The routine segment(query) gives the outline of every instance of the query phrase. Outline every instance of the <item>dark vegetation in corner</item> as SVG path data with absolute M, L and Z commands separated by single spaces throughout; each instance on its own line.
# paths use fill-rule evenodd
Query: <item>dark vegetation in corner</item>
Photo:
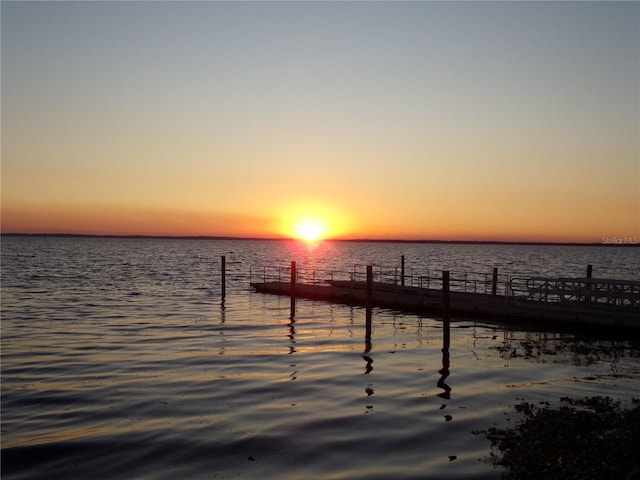
M 640 478 L 640 400 L 633 399 L 633 409 L 623 410 L 619 403 L 608 397 L 599 396 L 582 399 L 561 398 L 563 405 L 554 409 L 546 402 L 539 406 L 526 402 L 516 405 L 515 410 L 522 416 L 512 428 L 504 429 L 494 427 L 473 434 L 484 434 L 491 443 L 490 461 L 495 465 L 507 468 L 504 478 L 515 480 L 543 479 L 552 480 L 578 479 L 583 480 L 628 480 Z

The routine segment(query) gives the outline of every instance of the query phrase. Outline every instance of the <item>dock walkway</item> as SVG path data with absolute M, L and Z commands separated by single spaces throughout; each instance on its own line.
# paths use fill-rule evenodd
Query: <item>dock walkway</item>
M 449 285 L 444 288 L 442 276 L 399 277 L 397 272 L 385 276 L 381 269 L 369 283 L 361 279 L 363 275 L 355 270 L 348 272 L 300 272 L 292 261 L 292 267 L 278 267 L 277 275 L 266 276 L 266 268 L 260 282 L 251 281 L 251 286 L 258 292 L 329 301 L 339 303 L 390 308 L 402 311 L 436 314 L 443 314 L 443 291 L 447 291 L 450 314 L 506 320 L 537 321 L 588 326 L 609 326 L 640 331 L 640 281 L 582 278 L 513 277 L 492 275 L 477 275 L 468 274 L 452 276 Z

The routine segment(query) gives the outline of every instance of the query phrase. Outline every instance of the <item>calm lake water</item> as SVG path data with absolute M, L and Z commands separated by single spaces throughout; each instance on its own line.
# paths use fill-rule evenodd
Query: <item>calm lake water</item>
M 443 327 L 438 318 L 373 309 L 371 339 L 365 333 L 365 309 L 298 299 L 293 320 L 288 298 L 252 293 L 248 271 L 259 272 L 262 265 L 298 261 L 300 265 L 329 270 L 368 264 L 396 266 L 405 254 L 408 269 L 490 272 L 493 267 L 514 275 L 584 276 L 588 263 L 593 265 L 594 277 L 639 279 L 640 247 L 606 247 L 453 245 L 325 242 L 312 249 L 297 242 L 131 239 L 2 237 L 2 479 L 61 478 L 148 479 L 202 478 L 353 479 L 499 479 L 502 472 L 488 463 L 489 441 L 471 432 L 510 423 L 514 405 L 521 401 L 558 403 L 560 398 L 608 395 L 629 405 L 632 397 L 640 397 L 640 341 L 632 338 L 598 338 L 512 329 L 487 320 L 452 319 L 449 350 L 443 352 Z M 220 303 L 220 255 L 227 256 L 227 299 Z

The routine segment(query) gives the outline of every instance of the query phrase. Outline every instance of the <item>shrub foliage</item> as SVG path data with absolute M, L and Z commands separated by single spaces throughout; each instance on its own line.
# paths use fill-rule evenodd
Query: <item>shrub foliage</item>
M 491 460 L 494 465 L 506 467 L 509 471 L 504 475 L 511 480 L 546 479 L 578 479 L 583 480 L 640 479 L 640 401 L 633 399 L 633 408 L 626 410 L 621 409 L 620 404 L 607 397 L 591 397 L 583 399 L 561 398 L 562 405 L 553 409 L 547 402 L 539 406 L 525 402 L 514 407 L 522 415 L 513 428 L 503 429 L 494 427 L 482 432 L 491 442 Z

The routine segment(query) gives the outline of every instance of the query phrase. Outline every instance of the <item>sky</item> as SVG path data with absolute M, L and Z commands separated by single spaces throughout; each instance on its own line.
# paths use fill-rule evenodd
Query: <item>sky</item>
M 2 2 L 1 7 L 1 232 L 277 237 L 294 235 L 296 221 L 319 221 L 324 236 L 338 238 L 596 242 L 640 237 L 640 2 L 163 2 Z

